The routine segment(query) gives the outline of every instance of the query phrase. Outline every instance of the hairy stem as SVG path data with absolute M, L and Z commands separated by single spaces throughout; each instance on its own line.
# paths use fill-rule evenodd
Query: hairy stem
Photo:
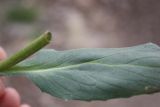
M 27 46 L 18 52 L 16 53 L 12 56 L 5 60 L 0 62 L 0 70 L 8 69 L 20 62 L 32 55 L 36 52 L 41 49 L 45 46 L 50 43 L 52 36 L 53 35 L 49 32 L 46 32 L 43 34 L 38 38 L 32 42 Z

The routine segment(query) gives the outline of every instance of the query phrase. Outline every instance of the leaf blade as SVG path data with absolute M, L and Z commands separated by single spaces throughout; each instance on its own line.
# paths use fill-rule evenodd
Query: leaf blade
M 63 99 L 76 100 L 83 100 L 87 101 L 94 100 L 105 100 L 115 98 L 121 98 L 133 96 L 135 95 L 152 93 L 160 91 L 160 49 L 157 45 L 151 44 L 145 44 L 143 45 L 126 48 L 97 49 L 79 49 L 75 50 L 63 51 L 45 50 L 40 52 L 34 57 L 19 64 L 15 67 L 11 68 L 8 72 L 8 74 L 14 75 L 24 75 L 31 79 L 43 92 L 46 92 L 52 95 Z M 6 75 L 7 73 L 1 73 L 1 75 Z

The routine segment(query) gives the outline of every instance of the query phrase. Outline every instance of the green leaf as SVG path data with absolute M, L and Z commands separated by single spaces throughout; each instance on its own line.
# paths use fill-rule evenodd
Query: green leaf
M 160 91 L 160 47 L 152 43 L 148 43 L 143 45 L 125 48 L 111 48 L 83 49 L 79 49 L 63 51 L 57 51 L 49 49 L 40 51 L 36 55 L 29 59 L 22 62 L 6 71 L 5 70 L 0 73 L 0 75 L 23 75 L 27 77 L 33 81 L 43 92 L 46 92 L 56 97 L 69 100 L 83 100 L 87 101 L 96 100 L 105 100 L 115 98 L 123 98 L 143 94 L 149 94 L 154 93 Z
M 37 20 L 38 16 L 38 13 L 36 9 L 34 8 L 27 8 L 23 6 L 16 6 L 14 7 L 13 7 L 7 11 L 6 16 L 7 21 L 13 22 L 28 23 L 32 23 Z

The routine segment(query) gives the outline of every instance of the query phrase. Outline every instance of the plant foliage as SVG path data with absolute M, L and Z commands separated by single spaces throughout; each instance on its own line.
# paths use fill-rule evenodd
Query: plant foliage
M 27 77 L 33 81 L 42 91 L 42 92 L 46 92 L 56 97 L 69 100 L 82 100 L 86 101 L 97 100 L 105 100 L 115 98 L 123 98 L 143 94 L 149 94 L 154 93 L 160 91 L 160 47 L 151 43 L 146 44 L 132 47 L 120 48 L 106 48 L 84 49 L 79 49 L 63 51 L 58 51 L 51 49 L 45 49 L 40 51 L 31 58 L 24 61 L 9 69 L 1 71 L 0 75 L 22 75 Z

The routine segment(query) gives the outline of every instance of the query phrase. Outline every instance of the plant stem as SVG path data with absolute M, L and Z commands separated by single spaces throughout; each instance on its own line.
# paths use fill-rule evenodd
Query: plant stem
M 5 60 L 1 62 L 0 63 L 0 70 L 3 70 L 8 69 L 20 62 L 24 60 L 35 53 L 36 52 L 41 49 L 45 46 L 50 43 L 52 36 L 53 35 L 49 32 L 46 32 L 43 34 L 38 38 L 32 42 L 27 46 L 18 52 L 14 54 L 14 55 Z

